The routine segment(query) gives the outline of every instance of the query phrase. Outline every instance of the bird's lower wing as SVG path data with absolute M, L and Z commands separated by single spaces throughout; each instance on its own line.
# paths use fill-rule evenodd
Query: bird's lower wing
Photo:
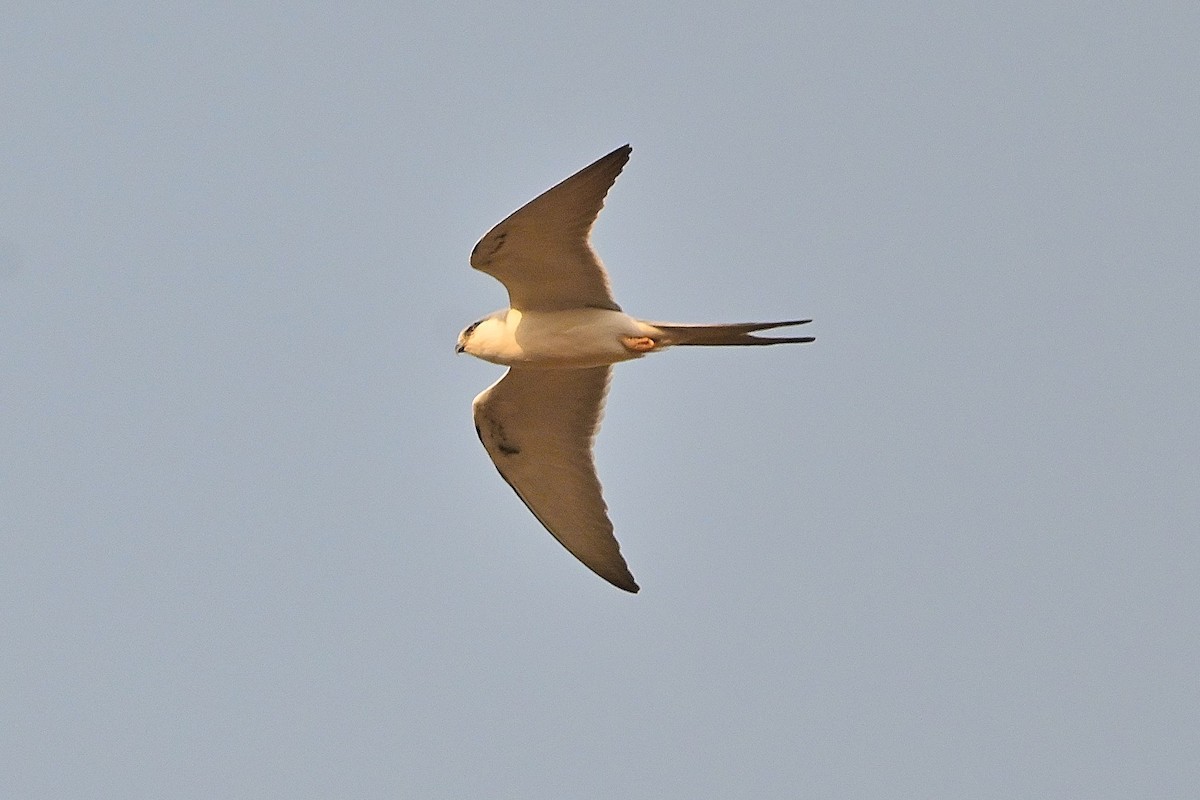
M 638 588 L 619 550 L 594 466 L 591 445 L 598 430 L 611 371 L 610 366 L 584 369 L 512 369 L 473 401 L 474 422 L 480 439 L 499 472 L 536 517 L 559 542 L 595 573 L 621 589 L 635 593 Z

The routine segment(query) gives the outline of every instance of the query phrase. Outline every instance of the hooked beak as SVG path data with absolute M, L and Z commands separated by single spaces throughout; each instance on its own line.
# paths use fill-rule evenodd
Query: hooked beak
M 460 342 L 455 345 L 455 353 L 460 354 L 465 351 L 465 347 L 463 343 Z

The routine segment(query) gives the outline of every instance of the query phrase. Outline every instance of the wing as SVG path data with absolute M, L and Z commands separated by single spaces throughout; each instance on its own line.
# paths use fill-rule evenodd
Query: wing
M 473 400 L 473 413 L 477 433 L 499 472 L 548 531 L 586 566 L 613 585 L 630 592 L 639 590 L 621 555 L 594 466 L 592 444 L 600 422 L 611 370 L 608 366 L 584 369 L 513 369 Z
M 620 310 L 613 298 L 606 273 L 600 260 L 590 245 L 590 231 L 603 205 L 604 198 L 630 156 L 631 147 L 625 144 L 537 197 L 499 223 L 480 240 L 472 251 L 471 266 L 498 279 L 507 288 L 511 307 L 518 310 L 561 310 L 584 307 Z

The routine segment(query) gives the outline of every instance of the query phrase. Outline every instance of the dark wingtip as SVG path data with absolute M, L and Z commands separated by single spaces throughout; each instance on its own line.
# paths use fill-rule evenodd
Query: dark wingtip
M 607 154 L 599 159 L 601 161 L 608 159 L 620 158 L 624 160 L 628 159 L 632 152 L 632 148 L 630 144 L 626 143 Z
M 626 572 L 624 576 L 612 577 L 601 575 L 605 580 L 615 587 L 632 594 L 638 593 L 640 588 L 630 573 Z

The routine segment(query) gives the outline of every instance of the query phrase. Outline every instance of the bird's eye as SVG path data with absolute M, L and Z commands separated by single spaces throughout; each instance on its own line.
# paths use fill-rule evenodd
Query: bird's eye
M 481 321 L 477 321 L 469 325 L 463 332 L 463 336 L 466 337 L 470 336 L 475 329 L 477 328 Z

